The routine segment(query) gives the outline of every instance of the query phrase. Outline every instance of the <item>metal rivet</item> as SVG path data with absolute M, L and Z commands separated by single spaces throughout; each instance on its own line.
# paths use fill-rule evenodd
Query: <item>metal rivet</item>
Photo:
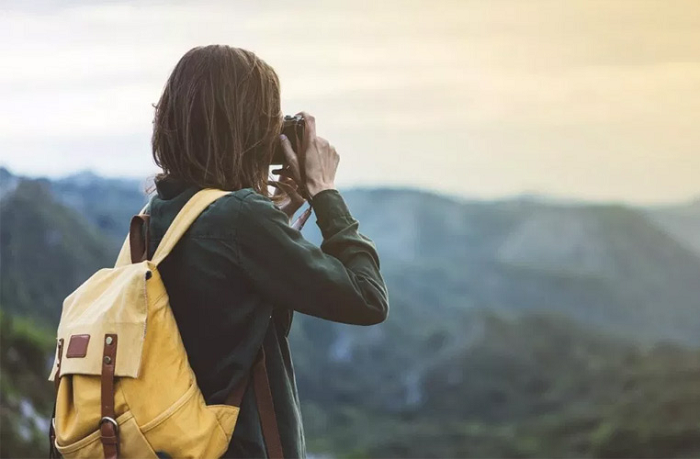
M 104 359 L 104 363 L 106 364 L 110 364 L 112 360 L 109 356 L 105 356 Z
M 105 341 L 107 345 L 111 345 L 113 342 L 113 338 L 111 336 L 107 336 L 109 337 L 106 337 Z

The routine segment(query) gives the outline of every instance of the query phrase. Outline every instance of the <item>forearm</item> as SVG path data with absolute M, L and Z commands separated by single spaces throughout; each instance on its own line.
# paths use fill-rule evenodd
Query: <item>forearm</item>
M 339 320 L 344 322 L 359 323 L 370 323 L 384 320 L 388 312 L 388 301 L 386 287 L 380 272 L 380 262 L 376 248 L 372 241 L 359 232 L 359 224 L 351 215 L 340 193 L 336 190 L 328 190 L 319 194 L 311 202 L 317 217 L 317 224 L 323 236 L 321 247 L 323 252 L 335 258 L 341 262 L 354 288 L 356 300 L 354 305 L 348 304 L 348 312 L 352 317 Z
M 379 259 L 374 245 L 358 232 L 358 224 L 349 213 L 341 196 L 334 190 L 327 190 L 318 194 L 312 201 L 324 239 L 321 249 L 308 242 L 299 231 L 287 225 L 285 215 L 260 196 L 251 194 L 244 203 L 240 220 L 247 222 L 237 237 L 239 262 L 256 288 L 274 304 L 328 320 L 346 323 L 366 325 L 383 321 L 386 317 L 388 308 L 387 292 L 379 271 Z

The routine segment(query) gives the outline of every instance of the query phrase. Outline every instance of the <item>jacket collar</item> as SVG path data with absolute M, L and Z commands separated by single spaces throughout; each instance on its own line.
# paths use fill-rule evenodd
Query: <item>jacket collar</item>
M 170 200 L 178 196 L 189 189 L 195 191 L 200 188 L 177 179 L 169 177 L 166 177 L 161 179 L 157 179 L 155 182 L 156 189 L 158 197 L 163 200 Z

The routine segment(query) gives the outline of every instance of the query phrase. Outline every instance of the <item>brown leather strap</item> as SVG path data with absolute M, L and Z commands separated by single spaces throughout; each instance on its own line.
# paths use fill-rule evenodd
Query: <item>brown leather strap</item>
M 114 378 L 117 348 L 117 334 L 105 334 L 102 368 L 101 381 L 101 413 L 102 417 L 100 423 L 101 440 L 103 445 L 105 459 L 117 459 L 119 452 L 119 432 L 116 420 L 114 394 Z
M 292 225 L 292 227 L 300 231 L 301 231 L 312 212 L 312 207 L 309 207 L 302 213 Z
M 57 345 L 57 367 L 56 372 L 54 376 L 54 382 L 56 393 L 58 395 L 58 391 L 60 382 L 60 377 L 61 365 L 63 350 L 64 338 L 59 338 Z
M 249 375 L 246 375 L 242 382 L 237 385 L 231 392 L 226 399 L 224 403 L 227 405 L 238 407 L 241 407 L 244 394 L 248 386 L 249 380 Z
M 268 458 L 283 458 L 283 453 L 277 421 L 265 363 L 265 357 L 264 350 L 261 348 L 256 362 L 253 368 L 253 382 L 264 441 L 266 446 Z
M 129 241 L 132 263 L 139 263 L 147 259 L 148 249 L 148 236 L 150 216 L 145 214 L 140 214 L 133 217 L 130 224 Z
M 283 453 L 279 431 L 265 362 L 265 355 L 262 347 L 257 356 L 251 371 L 253 381 L 253 387 L 264 440 L 268 458 L 278 458 L 283 459 Z M 232 391 L 226 399 L 225 403 L 232 406 L 241 407 L 244 394 L 249 384 L 251 377 L 249 373 Z
M 56 439 L 54 422 L 55 414 L 55 404 L 54 406 L 54 413 L 50 421 L 49 432 L 49 438 L 50 442 L 49 449 L 49 459 L 56 459 L 60 457 L 60 453 L 58 451 L 56 447 L 55 441 Z
M 49 458 L 51 459 L 61 457 L 56 447 L 55 419 L 56 405 L 56 401 L 55 399 L 50 421 L 49 430 L 49 439 L 50 443 L 49 448 Z M 57 347 L 57 368 L 54 377 L 54 382 L 56 393 L 56 398 L 58 395 L 58 391 L 60 383 L 60 374 L 64 340 L 62 338 L 58 340 Z

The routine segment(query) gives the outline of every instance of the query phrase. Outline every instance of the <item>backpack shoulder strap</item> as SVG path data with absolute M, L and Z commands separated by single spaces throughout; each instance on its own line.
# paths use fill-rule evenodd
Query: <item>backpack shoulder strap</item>
M 213 189 L 203 189 L 198 192 L 184 205 L 171 224 L 163 238 L 159 244 L 153 257 L 152 262 L 157 265 L 161 263 L 167 256 L 196 219 L 208 206 L 221 197 L 231 192 Z M 130 241 L 130 235 L 127 236 L 116 262 L 115 267 L 127 265 L 132 263 L 132 253 Z M 147 205 L 136 217 L 143 216 L 149 205 Z
M 225 401 L 225 404 L 238 407 L 242 407 L 243 398 L 252 377 L 253 389 L 259 416 L 261 430 L 267 453 L 267 457 L 271 459 L 283 459 L 284 457 L 278 425 L 265 361 L 266 359 L 262 345 L 257 355 L 250 373 L 232 390 Z
M 213 189 L 203 189 L 195 194 L 183 207 L 172 222 L 158 246 L 154 254 L 152 261 L 155 265 L 159 265 L 170 253 L 191 225 L 204 210 L 216 200 L 230 193 L 231 192 Z
M 121 248 L 114 267 L 118 267 L 130 264 L 132 263 L 131 250 L 131 239 L 132 235 L 131 233 L 132 227 L 130 224 L 130 230 Z M 150 206 L 150 202 L 144 206 L 144 207 L 134 218 L 147 216 L 146 211 Z M 133 225 L 133 218 L 132 223 Z

